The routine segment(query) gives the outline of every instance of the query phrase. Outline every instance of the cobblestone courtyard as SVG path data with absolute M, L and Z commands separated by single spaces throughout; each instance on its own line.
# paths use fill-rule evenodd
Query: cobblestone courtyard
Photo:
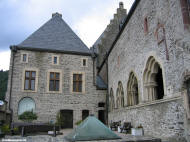
M 31 136 L 21 137 L 20 135 L 16 136 L 5 136 L 5 138 L 0 141 L 4 142 L 11 141 L 15 141 L 15 142 L 20 140 L 20 142 L 22 141 L 31 142 L 66 142 L 68 141 L 64 139 L 64 135 L 65 136 L 73 130 L 71 129 L 67 129 L 60 131 L 64 134 L 61 135 L 57 135 L 56 137 L 54 137 L 47 135 L 39 135 Z M 122 137 L 122 139 L 112 140 L 102 140 L 99 142 L 108 142 L 106 141 L 113 142 L 161 142 L 161 140 L 153 138 L 153 137 L 144 136 L 140 136 L 136 137 L 128 134 L 119 133 L 115 132 L 117 134 L 121 137 Z M 95 142 L 97 141 L 92 141 Z M 86 142 L 88 142 L 87 140 Z M 90 142 L 92 142 L 91 140 Z

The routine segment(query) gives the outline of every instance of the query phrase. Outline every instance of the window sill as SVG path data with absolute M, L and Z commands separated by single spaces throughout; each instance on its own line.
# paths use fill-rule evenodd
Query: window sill
M 80 95 L 84 95 L 86 93 L 84 92 L 70 92 L 73 94 Z
M 22 92 L 35 93 L 38 91 L 36 90 L 22 90 Z
M 50 93 L 55 94 L 61 94 L 63 92 L 61 91 L 47 91 L 47 93 L 49 93 L 52 94 Z

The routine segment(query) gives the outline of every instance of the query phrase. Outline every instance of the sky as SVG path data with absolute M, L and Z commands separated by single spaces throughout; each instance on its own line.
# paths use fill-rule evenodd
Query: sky
M 0 24 L 0 70 L 9 70 L 10 52 L 10 48 L 9 50 L 10 45 L 16 45 L 20 43 L 24 40 L 50 19 L 53 13 L 57 12 L 62 14 L 62 17 L 65 21 L 82 40 L 87 46 L 87 47 L 91 47 L 104 30 L 109 23 L 113 16 L 119 6 L 119 2 L 122 1 L 124 4 L 124 8 L 126 8 L 128 12 L 134 0 L 0 0 L 0 15 L 1 19 Z

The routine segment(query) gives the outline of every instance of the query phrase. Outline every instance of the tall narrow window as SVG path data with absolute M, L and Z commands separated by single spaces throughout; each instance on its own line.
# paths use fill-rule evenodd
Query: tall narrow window
M 59 65 L 59 56 L 57 55 L 52 55 L 52 64 L 55 65 Z
M 88 61 L 88 59 L 86 58 L 81 58 L 81 66 L 83 67 L 87 67 Z
M 49 80 L 50 78 L 49 83 L 49 91 L 59 91 L 60 76 L 60 73 L 54 72 L 50 72 L 50 76 Z
M 23 62 L 27 62 L 27 54 L 23 54 L 23 59 L 22 60 Z
M 21 53 L 21 63 L 28 63 L 28 53 Z
M 53 60 L 54 62 L 54 64 L 57 64 L 57 57 L 55 55 Z
M 24 90 L 35 90 L 35 82 L 36 72 L 34 71 L 25 71 L 25 77 Z
M 148 21 L 147 17 L 145 17 L 144 22 L 144 33 L 147 34 L 148 32 Z
M 82 74 L 73 74 L 73 92 L 82 92 Z
M 83 66 L 86 66 L 86 59 L 83 59 Z

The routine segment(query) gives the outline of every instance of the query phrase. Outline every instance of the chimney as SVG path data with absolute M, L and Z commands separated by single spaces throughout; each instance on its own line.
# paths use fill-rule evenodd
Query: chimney
M 119 8 L 122 9 L 124 8 L 124 6 L 123 2 L 119 2 Z
M 56 16 L 58 16 L 62 18 L 62 14 L 61 14 L 57 12 L 52 14 L 52 18 Z

